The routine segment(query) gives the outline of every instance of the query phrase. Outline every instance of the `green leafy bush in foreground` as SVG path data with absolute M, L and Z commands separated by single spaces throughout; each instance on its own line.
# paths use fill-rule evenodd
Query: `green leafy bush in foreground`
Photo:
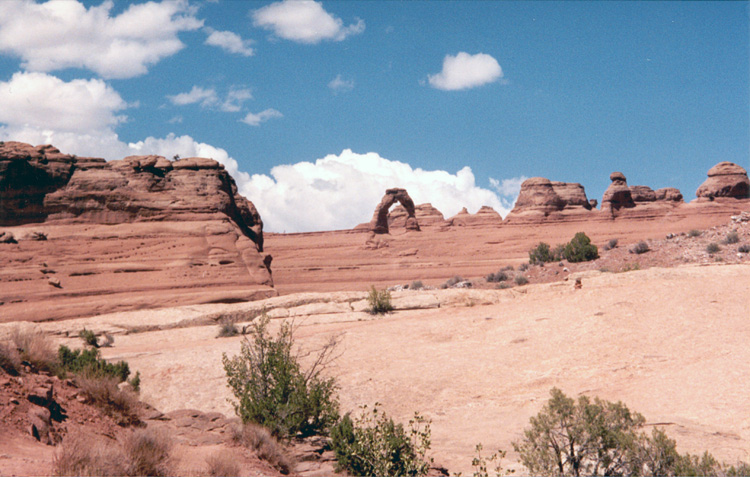
M 282 323 L 276 337 L 272 336 L 268 330 L 269 318 L 263 315 L 253 323 L 249 332 L 250 338 L 242 339 L 240 355 L 229 358 L 225 353 L 222 360 L 228 379 L 228 384 L 237 400 L 234 404 L 235 411 L 244 423 L 253 422 L 266 427 L 276 436 L 282 438 L 320 434 L 327 435 L 329 428 L 339 419 L 338 402 L 335 393 L 336 386 L 333 378 L 326 379 L 320 374 L 329 359 L 335 343 L 331 342 L 320 351 L 314 364 L 310 369 L 303 371 L 293 350 L 293 325 L 287 322 Z
M 115 378 L 120 382 L 126 381 L 130 373 L 128 362 L 121 361 L 117 363 L 110 363 L 101 358 L 99 350 L 95 348 L 78 350 L 72 350 L 66 346 L 61 345 L 58 350 L 58 358 L 61 369 L 65 372 L 69 372 L 82 375 L 93 378 L 106 378 L 110 377 Z
M 590 239 L 584 232 L 578 232 L 569 243 L 565 245 L 563 252 L 563 257 L 567 260 L 572 263 L 589 261 L 597 259 L 599 257 L 597 247 L 591 243 Z
M 409 422 L 408 430 L 401 424 L 397 424 L 383 412 L 379 410 L 377 403 L 369 413 L 365 405 L 360 414 L 353 421 L 349 414 L 345 415 L 331 431 L 331 445 L 335 453 L 339 469 L 347 471 L 350 475 L 385 476 L 425 476 L 429 470 L 432 460 L 426 456 L 431 444 L 430 422 L 417 414 Z

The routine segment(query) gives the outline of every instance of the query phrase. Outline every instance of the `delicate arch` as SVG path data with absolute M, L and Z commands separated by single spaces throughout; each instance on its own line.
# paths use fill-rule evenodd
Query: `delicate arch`
M 408 230 L 420 231 L 420 229 L 415 214 L 415 206 L 413 201 L 405 189 L 395 188 L 387 189 L 384 196 L 376 208 L 371 221 L 371 228 L 374 233 L 383 234 L 389 233 L 388 216 L 389 210 L 392 205 L 398 202 L 406 209 L 407 215 L 405 227 Z

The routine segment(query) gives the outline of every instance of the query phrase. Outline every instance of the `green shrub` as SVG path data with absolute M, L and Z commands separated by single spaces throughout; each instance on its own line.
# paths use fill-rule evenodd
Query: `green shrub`
M 374 286 L 372 286 L 367 298 L 369 306 L 366 311 L 371 314 L 383 314 L 390 313 L 393 309 L 390 292 L 387 290 L 378 291 Z
M 140 390 L 140 386 L 141 382 L 140 373 L 141 372 L 137 371 L 134 377 L 128 380 L 127 381 L 135 392 L 139 392 Z
M 472 467 L 475 469 L 472 477 L 489 477 L 488 464 L 494 464 L 493 472 L 496 477 L 498 477 L 504 474 L 502 467 L 501 462 L 506 456 L 506 452 L 501 450 L 494 453 L 489 457 L 482 456 L 483 447 L 481 443 L 477 444 L 475 449 L 476 455 L 472 460 Z M 509 470 L 506 474 L 512 474 L 514 470 Z
M 505 271 L 501 270 L 495 273 L 491 273 L 486 276 L 486 281 L 490 283 L 502 282 L 507 280 L 509 279 L 508 275 Z
M 688 237 L 697 237 L 701 235 L 702 235 L 702 231 L 695 229 L 693 229 L 688 232 Z
M 519 271 L 523 272 L 524 271 L 528 270 L 529 266 L 529 263 L 524 263 L 519 266 Z
M 517 274 L 519 275 L 516 275 L 515 280 L 516 285 L 522 286 L 528 284 L 529 282 L 528 278 L 521 274 Z
M 431 444 L 430 422 L 417 414 L 409 422 L 409 430 L 405 430 L 403 424 L 397 424 L 383 412 L 379 411 L 377 403 L 371 412 L 367 412 L 367 407 L 363 405 L 361 414 L 353 420 L 348 413 L 341 419 L 331 431 L 331 446 L 336 457 L 339 470 L 344 470 L 352 475 L 395 476 L 425 476 L 429 470 L 432 460 L 426 456 Z
M 409 289 L 414 290 L 420 290 L 425 288 L 424 284 L 419 280 L 415 280 L 417 281 L 413 281 L 409 287 Z
M 540 242 L 537 246 L 529 251 L 529 263 L 533 265 L 545 263 L 554 261 L 553 255 L 550 248 L 549 244 L 544 242 Z
M 555 246 L 555 247 L 552 251 L 552 261 L 560 261 L 564 259 L 565 257 L 564 253 L 565 251 L 566 244 L 559 244 Z
M 79 333 L 79 337 L 83 340 L 84 344 L 97 348 L 99 347 L 98 339 L 96 335 L 93 331 L 89 330 L 85 328 Z
M 320 374 L 329 361 L 336 342 L 331 342 L 320 351 L 311 368 L 303 372 L 293 349 L 293 325 L 287 322 L 282 323 L 276 337 L 271 336 L 268 330 L 269 318 L 263 315 L 250 326 L 250 339 L 242 339 L 240 355 L 229 358 L 225 353 L 221 359 L 228 378 L 228 384 L 237 400 L 234 404 L 235 411 L 244 423 L 253 422 L 266 427 L 277 437 L 290 437 L 320 434 L 325 435 L 338 418 L 338 402 L 334 394 L 336 387 L 334 379 L 326 379 Z
M 58 359 L 62 374 L 68 372 L 81 375 L 92 378 L 115 378 L 120 382 L 126 381 L 130 373 L 128 362 L 121 361 L 117 363 L 110 363 L 100 357 L 99 350 L 95 348 L 79 350 L 71 350 L 67 346 L 61 345 L 58 350 Z
M 611 250 L 617 247 L 618 243 L 618 239 L 610 239 L 607 244 L 604 245 L 603 248 L 606 251 Z
M 740 238 L 738 232 L 734 230 L 733 230 L 729 232 L 728 232 L 723 242 L 725 244 L 735 244 L 739 242 Z
M 584 232 L 578 232 L 569 243 L 564 246 L 563 257 L 571 263 L 581 262 L 594 260 L 598 258 L 598 250 L 596 246 L 592 244 L 590 239 Z
M 709 244 L 708 244 L 706 248 L 706 252 L 710 254 L 717 253 L 721 250 L 721 248 L 717 243 L 713 242 Z
M 647 242 L 643 241 L 641 241 L 629 249 L 630 253 L 638 254 L 642 254 L 647 252 L 651 250 Z

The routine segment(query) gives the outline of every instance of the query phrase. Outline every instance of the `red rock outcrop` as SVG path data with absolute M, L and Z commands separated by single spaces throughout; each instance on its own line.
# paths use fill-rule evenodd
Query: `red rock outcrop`
M 627 208 L 631 208 L 635 207 L 635 203 L 632 197 L 631 191 L 627 184 L 625 176 L 620 172 L 613 172 L 610 176 L 611 183 L 605 192 L 602 199 L 601 210 L 614 216 L 620 209 Z
M 539 220 L 549 217 L 558 218 L 587 212 L 592 209 L 590 202 L 587 198 L 583 186 L 577 183 L 554 182 L 542 177 L 529 178 L 522 183 L 520 192 L 513 209 L 506 219 L 512 221 L 522 219 Z
M 490 227 L 496 227 L 501 225 L 503 220 L 502 216 L 492 208 L 488 206 L 483 206 L 474 214 L 470 214 L 466 208 L 464 208 L 457 214 L 446 221 L 446 226 L 477 227 L 485 226 Z
M 725 161 L 717 164 L 708 171 L 708 179 L 697 189 L 696 193 L 697 199 L 711 200 L 718 198 L 726 198 L 745 199 L 750 198 L 750 181 L 748 178 L 747 171 L 742 167 L 730 162 Z
M 52 146 L 33 146 L 16 142 L 0 144 L 0 225 L 15 236 L 19 244 L 0 246 L 0 263 L 15 265 L 0 270 L 0 316 L 24 319 L 75 316 L 132 308 L 154 307 L 211 301 L 233 301 L 274 294 L 270 268 L 271 257 L 263 254 L 262 221 L 253 204 L 238 193 L 236 184 L 220 163 L 208 158 L 189 158 L 171 161 L 159 156 L 133 156 L 114 161 L 65 155 Z M 51 273 L 60 286 L 50 287 L 46 276 Z M 31 306 L 38 301 L 50 301 L 49 306 Z M 48 240 L 32 239 L 41 232 Z
M 671 187 L 667 187 L 655 190 L 655 196 L 657 201 L 683 202 L 683 196 L 679 190 L 675 188 Z
M 641 185 L 635 186 L 630 186 L 631 197 L 634 202 L 653 202 L 657 200 L 655 192 L 650 187 Z
M 420 228 L 438 225 L 442 225 L 445 221 L 443 213 L 428 203 L 415 206 L 414 214 Z M 406 228 L 406 222 L 409 216 L 405 207 L 401 205 L 397 205 L 388 213 L 388 222 L 390 228 Z
M 403 206 L 406 212 L 405 227 L 407 230 L 420 231 L 419 224 L 415 215 L 415 208 L 414 203 L 406 190 L 401 188 L 386 189 L 385 194 L 376 208 L 371 221 L 369 230 L 377 234 L 384 234 L 389 233 L 389 226 L 388 215 L 391 206 L 397 202 Z

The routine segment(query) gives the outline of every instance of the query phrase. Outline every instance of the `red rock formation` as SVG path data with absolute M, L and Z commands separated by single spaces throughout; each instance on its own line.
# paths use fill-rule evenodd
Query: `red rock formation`
M 625 177 L 621 172 L 613 172 L 610 176 L 611 183 L 603 195 L 602 201 L 601 210 L 615 216 L 618 211 L 623 208 L 631 208 L 635 207 L 635 203 Z
M 708 179 L 696 190 L 696 195 L 699 199 L 712 200 L 715 198 L 725 198 L 745 199 L 750 198 L 750 181 L 745 169 L 731 162 L 724 161 L 717 164 L 708 171 Z
M 592 207 L 581 184 L 576 183 L 554 182 L 542 177 L 537 177 L 525 180 L 522 184 L 520 192 L 513 209 L 505 220 L 515 221 L 520 219 L 539 220 L 552 216 L 557 219 L 590 211 Z
M 376 208 L 370 223 L 370 231 L 379 234 L 384 234 L 389 232 L 388 215 L 390 207 L 398 201 L 405 209 L 407 214 L 405 221 L 405 228 L 408 230 L 420 231 L 419 225 L 415 215 L 415 208 L 414 203 L 405 189 L 397 188 L 387 189 L 384 196 Z
M 188 303 L 245 299 L 273 293 L 269 256 L 263 256 L 262 221 L 253 204 L 239 194 L 234 181 L 221 164 L 211 159 L 189 158 L 172 162 L 160 156 L 131 156 L 122 160 L 110 161 L 66 155 L 51 146 L 33 146 L 16 142 L 0 144 L 0 226 L 10 227 L 19 244 L 0 247 L 0 263 L 26 264 L 0 275 L 0 316 L 12 316 L 10 304 L 50 300 L 56 305 L 44 307 L 44 312 L 20 314 L 19 318 L 43 319 L 45 313 L 56 313 L 55 317 L 76 316 L 116 309 L 164 306 L 170 302 Z M 50 287 L 46 278 L 36 288 L 39 269 L 50 269 L 60 285 L 56 288 Z M 32 241 L 31 236 L 40 230 L 49 236 L 47 241 Z M 23 290 L 15 285 L 17 280 L 31 280 Z
M 488 206 L 483 206 L 474 214 L 470 214 L 466 208 L 464 208 L 457 214 L 447 220 L 445 224 L 448 226 L 489 227 L 496 227 L 501 225 L 503 220 L 502 216 L 492 208 Z
M 667 187 L 655 190 L 655 196 L 657 201 L 683 202 L 683 197 L 681 193 L 678 189 L 671 187 Z
M 437 209 L 430 204 L 426 203 L 415 206 L 415 216 L 420 228 L 438 225 L 442 225 L 445 221 L 443 214 Z M 390 228 L 405 228 L 407 219 L 409 216 L 405 207 L 401 205 L 397 205 L 388 213 L 388 222 Z
M 636 185 L 638 186 L 631 186 L 629 187 L 631 194 L 632 200 L 637 203 L 638 202 L 653 202 L 657 199 L 655 193 L 649 186 Z

